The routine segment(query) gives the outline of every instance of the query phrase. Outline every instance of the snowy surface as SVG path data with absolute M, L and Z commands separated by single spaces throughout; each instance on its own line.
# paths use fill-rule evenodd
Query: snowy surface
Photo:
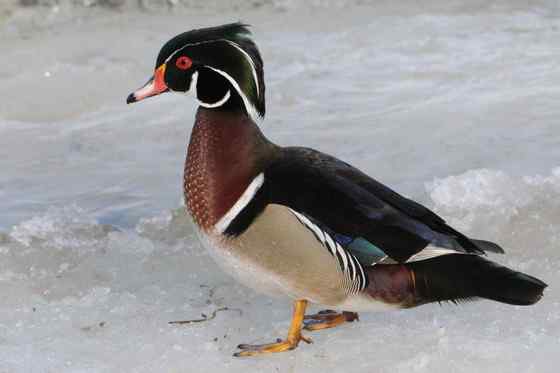
M 312 1 L 316 8 L 306 8 L 293 1 L 263 1 L 244 8 L 215 1 L 210 8 L 180 6 L 141 12 L 128 2 L 122 7 L 92 7 L 51 6 L 18 8 L 9 0 L 0 9 L 0 247 L 0 372 L 202 372 L 206 371 L 313 372 L 335 371 L 356 372 L 557 372 L 560 361 L 560 161 L 560 5 L 553 1 L 494 1 L 433 1 L 421 6 L 416 1 L 384 2 L 372 7 L 341 1 Z M 286 300 L 264 297 L 229 280 L 206 255 L 194 236 L 192 224 L 181 207 L 182 164 L 195 109 L 193 101 L 172 94 L 129 107 L 123 104 L 128 93 L 146 81 L 160 46 L 173 34 L 195 27 L 239 20 L 251 23 L 265 60 L 268 116 L 262 127 L 269 137 L 280 144 L 304 144 L 337 155 L 398 190 L 430 206 L 457 227 L 471 235 L 496 241 L 505 247 L 508 255 L 491 258 L 541 278 L 550 285 L 542 301 L 534 307 L 515 307 L 484 301 L 453 305 L 429 305 L 410 310 L 361 315 L 361 322 L 311 334 L 315 342 L 288 353 L 253 359 L 232 359 L 236 344 L 269 342 L 286 334 L 292 306 Z M 208 322 L 185 326 L 169 325 L 167 321 L 196 318 L 228 306 Z

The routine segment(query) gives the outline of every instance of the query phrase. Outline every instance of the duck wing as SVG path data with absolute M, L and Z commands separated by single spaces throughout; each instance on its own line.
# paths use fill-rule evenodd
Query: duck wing
M 312 149 L 300 147 L 286 147 L 281 150 L 279 155 L 267 165 L 264 171 L 265 184 L 263 189 L 267 202 L 285 205 L 309 218 L 324 229 L 328 229 L 339 238 L 342 244 L 346 239 L 345 248 L 358 257 L 366 258 L 369 251 L 373 257 L 380 258 L 379 250 L 395 261 L 403 262 L 430 246 L 462 253 L 482 254 L 486 251 L 504 252 L 499 246 L 490 242 L 471 239 L 446 224 L 445 220 L 424 206 L 401 195 L 352 166 L 336 158 Z

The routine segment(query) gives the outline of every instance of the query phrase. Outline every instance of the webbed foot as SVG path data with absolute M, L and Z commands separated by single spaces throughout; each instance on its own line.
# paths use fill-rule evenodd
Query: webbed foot
M 324 310 L 319 312 L 316 314 L 310 315 L 306 315 L 303 322 L 305 330 L 313 331 L 335 327 L 346 322 L 352 322 L 359 319 L 358 314 L 354 312 L 350 312 L 344 311 L 341 313 L 331 310 Z
M 270 353 L 281 352 L 295 349 L 298 345 L 301 340 L 307 343 L 312 343 L 311 339 L 300 334 L 300 335 L 292 338 L 288 337 L 286 340 L 278 339 L 275 343 L 261 344 L 252 345 L 250 344 L 242 344 L 238 345 L 238 349 L 243 350 L 233 355 L 237 357 L 253 356 L 261 354 Z
M 301 340 L 307 343 L 312 343 L 311 339 L 302 335 L 301 330 L 307 304 L 307 300 L 298 300 L 294 302 L 294 309 L 291 323 L 287 338 L 285 340 L 279 339 L 274 343 L 250 345 L 252 344 L 239 344 L 238 349 L 243 350 L 235 353 L 234 356 L 239 357 L 243 357 L 252 356 L 269 353 L 281 352 L 295 349 Z

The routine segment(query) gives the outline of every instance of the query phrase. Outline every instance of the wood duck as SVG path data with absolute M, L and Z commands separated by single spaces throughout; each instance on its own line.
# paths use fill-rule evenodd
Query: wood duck
M 357 319 L 357 311 L 415 307 L 427 303 L 482 298 L 515 305 L 532 305 L 541 298 L 546 284 L 534 277 L 512 270 L 486 259 L 484 252 L 504 253 L 497 244 L 468 237 L 449 226 L 443 219 L 425 207 L 404 197 L 345 162 L 313 149 L 301 147 L 281 147 L 268 140 L 255 124 L 265 115 L 265 89 L 262 59 L 246 25 L 235 23 L 215 27 L 192 30 L 175 36 L 163 46 L 157 58 L 154 75 L 144 86 L 129 95 L 127 104 L 166 92 L 193 93 L 199 105 L 189 143 L 184 172 L 184 191 L 186 206 L 193 219 L 202 240 L 218 263 L 249 287 L 274 295 L 285 295 L 294 300 L 292 321 L 286 339 L 263 345 L 239 345 L 235 356 L 248 356 L 294 349 L 300 341 L 311 342 L 301 331 L 330 328 Z M 342 311 L 327 310 L 311 315 L 304 315 L 308 301 Z

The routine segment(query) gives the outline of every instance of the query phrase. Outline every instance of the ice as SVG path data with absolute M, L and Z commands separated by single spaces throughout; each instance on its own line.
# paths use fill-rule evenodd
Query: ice
M 560 230 L 560 105 L 560 9 L 557 1 L 408 1 L 367 3 L 348 0 L 313 1 L 311 5 L 289 0 L 243 2 L 186 0 L 106 1 L 45 0 L 24 2 L 8 0 L 0 3 L 0 211 L 0 372 L 276 372 L 538 372 L 557 372 L 560 342 Z M 188 97 L 168 95 L 127 107 L 125 96 L 147 80 L 159 47 L 171 36 L 187 29 L 239 20 L 250 22 L 264 57 L 267 87 L 267 117 L 261 127 L 272 140 L 285 145 L 302 144 L 336 155 L 409 196 L 428 205 L 456 227 L 473 237 L 494 240 L 506 249 L 506 255 L 489 258 L 539 277 L 549 284 L 542 301 L 533 307 L 514 307 L 487 301 L 424 306 L 396 312 L 361 314 L 359 322 L 311 334 L 315 342 L 287 353 L 253 359 L 236 359 L 231 356 L 238 343 L 266 343 L 286 334 L 292 305 L 286 299 L 263 296 L 241 286 L 222 273 L 200 245 L 181 203 L 182 168 L 195 105 Z M 168 321 L 203 318 L 224 307 L 210 321 L 187 325 L 169 325 Z
M 535 197 L 525 183 L 521 182 L 516 183 L 512 177 L 501 171 L 483 169 L 479 170 L 470 170 L 460 175 L 447 177 L 443 179 L 436 179 L 428 185 L 431 198 L 439 209 L 444 212 L 443 215 L 462 213 L 461 219 L 456 219 L 455 225 L 463 229 L 472 229 L 472 223 L 482 223 L 482 219 L 488 224 L 495 219 L 507 219 L 519 214 L 519 207 L 524 207 Z M 478 215 L 482 210 L 486 211 L 486 216 L 481 219 Z

